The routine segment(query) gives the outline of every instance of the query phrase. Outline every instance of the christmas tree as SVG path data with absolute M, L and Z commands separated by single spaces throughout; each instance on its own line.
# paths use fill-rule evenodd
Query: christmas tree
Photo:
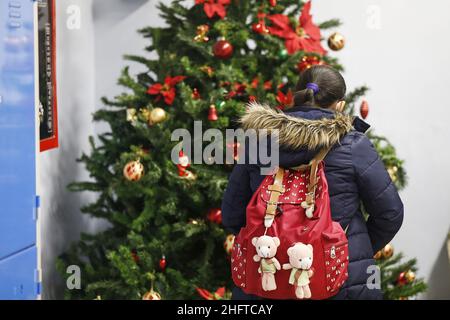
M 233 164 L 194 164 L 184 149 L 177 150 L 178 160 L 175 165 L 170 156 L 177 143 L 170 140 L 172 131 L 181 127 L 193 132 L 194 121 L 202 121 L 204 130 L 234 128 L 248 101 L 257 100 L 285 110 L 292 105 L 294 87 L 300 71 L 317 64 L 327 64 L 342 71 L 342 66 L 323 47 L 323 35 L 329 32 L 328 45 L 331 50 L 341 50 L 345 39 L 334 30 L 341 24 L 337 19 L 315 24 L 309 12 L 311 4 L 293 0 L 240 1 L 236 0 L 174 0 L 170 6 L 157 5 L 168 27 L 149 27 L 139 31 L 149 42 L 148 51 L 157 53 L 157 59 L 129 55 L 126 60 L 143 64 L 148 70 L 136 76 L 130 75 L 128 68 L 124 68 L 118 83 L 125 88 L 124 93 L 112 99 L 102 99 L 106 107 L 95 113 L 94 120 L 107 122 L 111 130 L 98 136 L 97 142 L 91 137 L 92 152 L 81 156 L 80 160 L 91 174 L 91 181 L 73 183 L 69 188 L 74 191 L 91 191 L 99 194 L 96 201 L 82 208 L 82 212 L 109 221 L 110 229 L 94 235 L 83 234 L 80 241 L 61 257 L 57 266 L 64 275 L 68 265 L 79 265 L 82 271 L 82 290 L 67 290 L 66 297 L 76 299 L 190 299 L 194 298 L 217 299 L 227 298 L 232 285 L 229 270 L 229 253 L 233 239 L 220 225 L 221 217 L 220 204 Z M 401 264 L 400 257 L 386 253 L 378 260 L 382 269 L 382 283 L 387 298 L 406 298 L 424 290 L 424 282 L 412 278 L 416 269 L 414 260 Z M 383 138 L 370 134 L 398 188 L 404 187 L 406 180 L 402 161 L 397 158 L 394 148 Z M 367 91 L 367 87 L 359 87 L 347 96 L 348 113 L 354 113 L 356 106 Z M 363 102 L 360 112 L 363 117 L 367 116 L 368 104 Z M 238 145 L 223 146 L 236 152 Z

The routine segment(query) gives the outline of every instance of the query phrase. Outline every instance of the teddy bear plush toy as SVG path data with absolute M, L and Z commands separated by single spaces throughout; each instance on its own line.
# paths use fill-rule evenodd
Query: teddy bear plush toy
M 313 276 L 313 272 L 311 269 L 313 261 L 313 248 L 311 244 L 306 245 L 302 243 L 296 243 L 288 249 L 287 252 L 289 259 L 289 263 L 283 265 L 283 270 L 288 270 L 292 269 L 289 279 L 289 284 L 294 285 L 296 297 L 299 299 L 307 299 L 311 298 L 311 291 L 309 285 L 310 281 L 309 279 Z
M 264 235 L 260 237 L 254 237 L 252 240 L 252 244 L 255 246 L 257 254 L 252 258 L 256 262 L 260 262 L 260 267 L 259 265 L 258 271 L 262 276 L 262 289 L 265 291 L 272 291 L 277 289 L 276 283 L 275 276 L 276 271 L 281 269 L 281 266 L 279 262 L 275 257 L 277 249 L 280 244 L 280 240 L 276 237 L 272 237 Z

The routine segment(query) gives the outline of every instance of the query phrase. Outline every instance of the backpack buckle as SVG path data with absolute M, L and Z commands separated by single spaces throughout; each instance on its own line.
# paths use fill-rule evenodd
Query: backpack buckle
M 285 192 L 285 188 L 281 185 L 273 184 L 274 185 L 269 185 L 267 189 L 270 191 L 275 192 L 281 193 L 280 194 Z

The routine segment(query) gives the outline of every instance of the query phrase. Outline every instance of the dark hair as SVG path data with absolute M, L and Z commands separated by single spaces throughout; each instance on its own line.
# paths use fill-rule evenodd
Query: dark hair
M 294 99 L 295 106 L 314 106 L 323 108 L 327 108 L 336 102 L 344 99 L 346 92 L 346 84 L 344 78 L 338 71 L 331 67 L 328 66 L 318 65 L 305 70 L 300 74 L 300 78 L 297 84 Z M 316 87 L 314 86 L 308 85 L 312 83 L 318 85 L 318 90 L 314 90 L 310 87 Z

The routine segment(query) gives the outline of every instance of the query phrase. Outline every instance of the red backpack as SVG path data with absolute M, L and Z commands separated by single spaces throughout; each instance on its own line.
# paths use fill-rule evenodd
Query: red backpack
M 246 225 L 235 238 L 231 260 L 232 276 L 234 283 L 246 293 L 270 299 L 311 299 L 320 300 L 335 296 L 348 277 L 348 241 L 345 233 L 339 223 L 332 221 L 327 181 L 325 176 L 323 160 L 330 149 L 322 151 L 307 165 L 287 170 L 279 168 L 276 174 L 267 176 L 263 181 L 248 204 L 246 214 Z

